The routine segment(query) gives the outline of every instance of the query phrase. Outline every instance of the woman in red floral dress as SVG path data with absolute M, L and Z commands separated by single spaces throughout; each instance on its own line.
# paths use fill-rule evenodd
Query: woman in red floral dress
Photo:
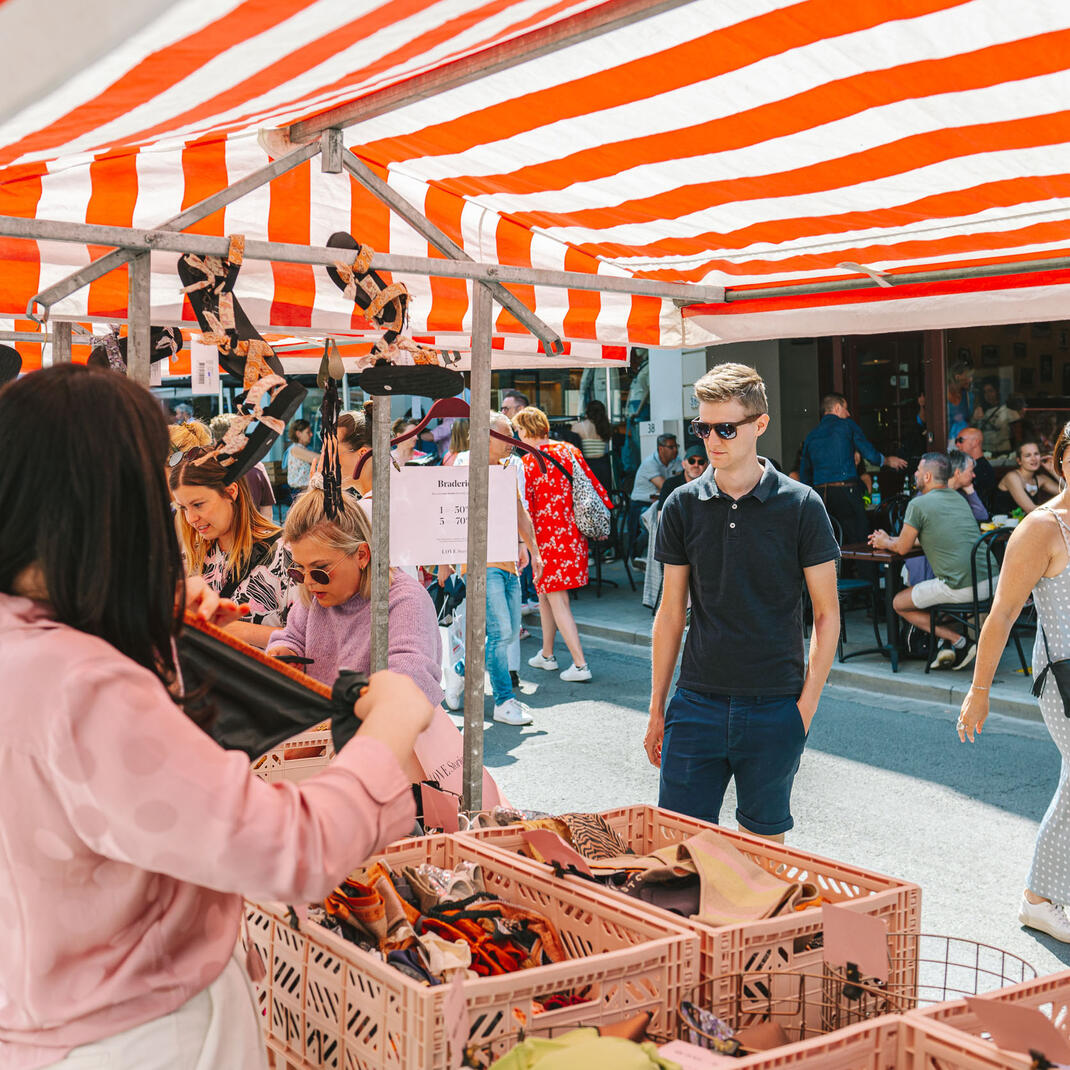
M 576 525 L 572 502 L 572 484 L 554 465 L 548 465 L 546 475 L 542 474 L 533 458 L 526 454 L 523 459 L 526 503 L 534 525 L 537 543 L 543 560 L 542 578 L 536 585 L 542 629 L 542 650 L 528 661 L 532 667 L 555 671 L 559 668 L 553 650 L 556 632 L 560 631 L 573 660 L 573 665 L 559 674 L 562 680 L 573 682 L 589 681 L 592 675 L 586 661 L 569 603 L 569 590 L 588 585 L 588 542 Z M 581 466 L 606 505 L 611 508 L 611 501 L 578 450 L 566 443 L 549 441 L 550 426 L 545 412 L 530 405 L 516 414 L 513 422 L 521 441 L 554 457 L 570 474 L 577 463 Z

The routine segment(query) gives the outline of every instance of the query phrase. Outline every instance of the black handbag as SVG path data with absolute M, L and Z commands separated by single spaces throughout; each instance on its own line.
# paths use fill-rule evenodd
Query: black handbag
M 1049 673 L 1054 677 L 1063 705 L 1064 716 L 1070 717 L 1070 659 L 1064 659 L 1057 661 L 1052 660 L 1047 639 L 1042 626 L 1038 624 L 1043 641 L 1048 663 L 1042 671 L 1035 679 L 1032 689 L 1033 696 L 1039 698 L 1043 693 Z
M 353 706 L 368 683 L 364 674 L 342 669 L 332 688 L 187 613 L 184 628 L 177 641 L 179 663 L 185 692 L 214 716 L 203 728 L 224 748 L 243 751 L 250 759 L 256 759 L 284 741 L 329 719 L 336 753 L 355 735 L 359 725 Z M 187 703 L 187 711 L 196 722 L 198 712 Z

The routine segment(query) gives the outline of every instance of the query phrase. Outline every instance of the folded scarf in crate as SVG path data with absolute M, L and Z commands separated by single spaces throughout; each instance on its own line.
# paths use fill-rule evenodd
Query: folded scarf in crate
M 484 889 L 478 866 L 463 862 L 455 872 L 431 866 L 404 867 L 399 875 L 382 860 L 349 876 L 324 902 L 327 923 L 344 937 L 369 950 L 378 951 L 389 962 L 412 976 L 414 970 L 424 972 L 429 983 L 437 983 L 461 968 L 470 977 L 494 976 L 566 960 L 566 952 L 554 925 L 540 912 L 502 900 Z
M 822 900 L 815 885 L 781 880 L 710 830 L 642 856 L 636 854 L 598 814 L 568 815 L 520 822 L 527 829 L 542 828 L 554 832 L 586 858 L 594 877 L 635 897 L 712 926 L 742 924 L 821 904 Z M 529 844 L 523 852 L 541 861 L 538 850 Z

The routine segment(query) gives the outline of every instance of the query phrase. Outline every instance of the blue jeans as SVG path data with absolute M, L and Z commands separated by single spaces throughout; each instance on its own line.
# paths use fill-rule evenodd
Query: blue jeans
M 532 566 L 529 563 L 523 570 L 520 575 L 521 597 L 522 602 L 531 603 L 538 603 L 538 594 L 534 583 Z
M 499 706 L 514 696 L 508 661 L 509 648 L 519 634 L 521 616 L 520 607 L 520 584 L 517 576 L 499 568 L 488 568 L 487 573 L 486 647 L 486 663 L 493 691 L 495 704 Z
M 743 829 L 762 835 L 777 835 L 794 827 L 790 809 L 791 789 L 807 739 L 795 696 L 746 697 L 704 694 L 678 687 L 666 709 L 660 781 L 659 806 L 717 824 L 727 784 L 735 777 L 737 796 L 736 820 Z

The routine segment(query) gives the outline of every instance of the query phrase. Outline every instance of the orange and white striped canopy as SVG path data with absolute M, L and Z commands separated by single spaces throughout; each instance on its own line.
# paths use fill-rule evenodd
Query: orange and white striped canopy
M 692 0 L 513 66 L 364 119 L 345 130 L 345 144 L 478 261 L 726 286 L 732 302 L 681 312 L 671 301 L 537 287 L 510 287 L 569 343 L 572 360 L 619 358 L 623 345 L 685 346 L 727 339 L 1041 319 L 1065 314 L 1070 240 L 1070 4 L 1041 0 Z M 620 5 L 585 0 L 180 0 L 0 124 L 0 214 L 150 228 L 266 163 L 257 135 L 425 79 L 501 46 Z M 426 241 L 344 174 L 323 174 L 315 158 L 190 230 L 320 245 L 334 230 L 348 230 L 384 253 L 435 255 Z M 367 326 L 318 267 L 246 262 L 236 291 L 256 323 L 284 332 L 366 332 Z M 30 297 L 105 250 L 69 244 L 0 240 L 0 318 L 21 316 Z M 412 292 L 413 334 L 464 349 L 470 327 L 468 292 L 464 281 L 404 277 Z M 56 306 L 55 313 L 104 320 L 126 316 L 126 275 L 120 269 Z M 192 321 L 179 293 L 173 254 L 153 254 L 153 322 Z M 858 264 L 895 284 L 873 290 L 764 297 L 760 288 L 862 278 Z M 498 349 L 535 363 L 537 343 L 505 312 L 495 325 Z M 977 265 L 1003 265 L 992 278 L 912 282 L 911 275 L 936 271 L 967 274 Z M 1019 275 L 1016 263 L 1052 260 L 1051 271 Z M 26 27 L 25 46 L 42 52 L 39 27 Z

